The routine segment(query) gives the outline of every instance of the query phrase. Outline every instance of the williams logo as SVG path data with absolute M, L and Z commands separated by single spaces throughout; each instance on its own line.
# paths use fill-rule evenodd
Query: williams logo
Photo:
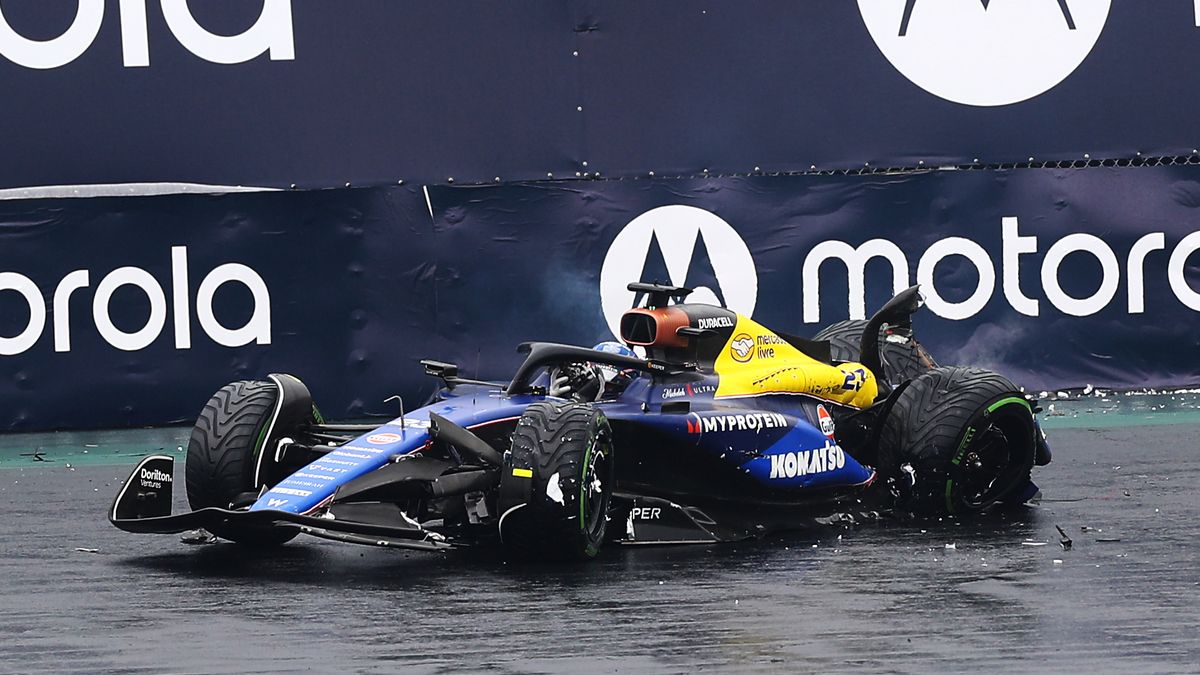
M 605 318 L 614 335 L 618 335 L 621 315 L 642 300 L 625 287 L 632 281 L 658 282 L 695 289 L 686 301 L 721 305 L 747 316 L 753 315 L 758 293 L 757 271 L 747 245 L 731 226 L 713 213 L 695 207 L 672 205 L 650 210 L 631 221 L 614 239 L 606 255 L 600 275 L 600 297 Z
M 1023 101 L 1052 89 L 1074 72 L 1093 49 L 1104 27 L 1112 0 L 858 0 L 859 8 L 870 35 L 884 56 L 909 80 L 931 94 L 957 103 L 979 106 L 999 106 Z

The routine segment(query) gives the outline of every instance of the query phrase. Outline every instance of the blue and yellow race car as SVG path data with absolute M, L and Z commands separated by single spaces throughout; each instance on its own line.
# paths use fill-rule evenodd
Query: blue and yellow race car
M 843 321 L 808 339 L 777 332 L 723 307 L 685 302 L 690 289 L 635 282 L 628 287 L 640 298 L 620 320 L 621 343 L 603 343 L 593 348 L 546 343 L 521 344 L 525 359 L 507 383 L 460 378 L 456 365 L 433 361 L 421 362 L 443 385 L 429 404 L 381 425 L 326 424 L 301 381 L 287 374 L 229 384 L 213 395 L 198 419 L 187 450 L 185 478 L 191 512 L 171 515 L 173 457 L 160 455 L 144 457 L 115 499 L 109 518 L 116 527 L 132 532 L 173 533 L 202 528 L 222 538 L 250 545 L 281 544 L 300 533 L 354 543 L 429 550 L 496 543 L 513 555 L 589 558 L 606 543 L 685 543 L 741 540 L 831 516 L 889 510 L 934 516 L 977 513 L 1000 503 L 1021 504 L 1037 495 L 1030 471 L 1051 461 L 1049 449 L 1035 417 L 1036 403 L 1002 375 L 972 367 L 939 367 L 914 337 L 910 319 L 921 303 L 917 287 L 897 295 L 869 320 Z

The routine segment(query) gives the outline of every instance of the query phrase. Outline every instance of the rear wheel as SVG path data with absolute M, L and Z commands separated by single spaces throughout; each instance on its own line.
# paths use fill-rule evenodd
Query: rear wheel
M 188 501 L 193 510 L 209 507 L 228 508 L 256 494 L 255 474 L 260 453 L 271 451 L 266 447 L 268 434 L 275 436 L 288 430 L 270 429 L 277 407 L 278 387 L 271 381 L 238 381 L 225 386 L 216 392 L 203 409 L 193 429 L 188 447 L 185 472 Z M 249 528 L 224 525 L 208 528 L 217 536 L 240 543 L 256 545 L 279 545 L 296 536 L 296 530 Z
M 880 440 L 878 468 L 883 477 L 892 479 L 899 509 L 923 515 L 975 513 L 984 510 L 1026 483 L 1035 459 L 1036 431 L 1031 405 L 1012 382 L 997 373 L 977 368 L 943 367 L 929 371 L 912 381 L 899 395 L 884 424 Z
M 546 402 L 529 405 L 513 432 L 511 451 L 506 454 L 503 474 L 505 482 L 528 480 L 528 500 L 509 508 L 502 516 L 499 526 L 501 538 L 509 552 L 523 557 L 540 556 L 586 560 L 596 555 L 604 539 L 613 487 L 614 463 L 611 428 L 603 413 L 589 404 L 554 404 Z
M 883 362 L 885 379 L 893 385 L 913 379 L 938 365 L 913 335 L 911 330 L 897 327 L 885 326 L 880 331 L 880 354 Z M 861 361 L 861 337 L 869 321 L 858 319 L 851 319 L 832 324 L 815 335 L 814 340 L 827 340 L 830 344 L 832 358 L 836 361 Z

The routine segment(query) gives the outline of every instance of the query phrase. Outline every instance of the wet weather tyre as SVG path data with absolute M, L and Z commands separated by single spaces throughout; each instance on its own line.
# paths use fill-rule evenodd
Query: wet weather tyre
M 891 481 L 898 510 L 926 516 L 976 513 L 988 508 L 1026 483 L 1036 455 L 1036 430 L 1031 404 L 1009 379 L 988 370 L 966 367 L 938 367 L 913 380 L 899 395 L 882 428 L 877 466 L 882 477 Z
M 880 330 L 880 348 L 886 379 L 893 385 L 916 378 L 933 368 L 937 367 L 937 363 L 913 336 L 911 330 L 885 326 Z M 860 361 L 862 334 L 869 321 L 858 319 L 851 319 L 829 325 L 814 336 L 814 340 L 824 340 L 830 343 L 832 358 L 836 361 Z
M 238 381 L 225 386 L 216 392 L 204 407 L 192 431 L 188 446 L 185 469 L 186 488 L 189 504 L 193 510 L 209 507 L 228 508 L 244 494 L 255 489 L 254 478 L 255 464 L 276 407 L 278 388 L 270 381 Z M 296 535 L 295 529 L 248 529 L 225 525 L 209 528 L 215 535 L 238 543 L 269 546 L 285 543 Z
M 504 480 L 529 480 L 528 500 L 501 515 L 500 534 L 508 554 L 521 558 L 544 557 L 581 560 L 595 557 L 604 539 L 613 489 L 614 457 L 611 427 L 602 411 L 588 404 L 554 404 L 546 402 L 529 405 L 513 431 L 511 451 L 505 455 Z

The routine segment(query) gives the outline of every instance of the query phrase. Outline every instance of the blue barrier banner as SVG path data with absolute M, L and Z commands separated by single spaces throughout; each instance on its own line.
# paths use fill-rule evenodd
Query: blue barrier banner
M 439 233 L 456 253 L 439 263 L 437 284 L 442 315 L 463 329 L 442 337 L 457 359 L 486 363 L 515 363 L 501 337 L 595 342 L 615 335 L 620 315 L 635 299 L 624 287 L 632 280 L 667 282 L 696 288 L 692 300 L 721 303 L 785 332 L 807 336 L 841 319 L 866 317 L 899 290 L 920 283 L 928 305 L 916 320 L 919 337 L 942 363 L 979 365 L 1002 371 L 1031 389 L 1091 384 L 1133 387 L 1200 382 L 1200 230 L 1200 167 L 1130 169 L 951 171 L 872 177 L 765 177 L 430 189 Z M 485 324 L 492 339 L 480 341 L 473 327 Z
M 395 188 L 239 195 L 45 200 L 0 203 L 0 428 L 68 428 L 141 425 L 193 420 L 213 391 L 227 381 L 262 378 L 269 372 L 290 372 L 313 384 L 321 403 L 329 402 L 331 415 L 373 413 L 390 393 L 418 390 L 426 382 L 413 358 L 429 340 L 436 307 L 429 216 L 420 192 Z
M 1191 111 L 1200 107 L 1200 92 L 1186 85 L 1200 56 L 1200 9 L 1184 0 L 830 0 L 691 3 L 629 0 L 534 2 L 336 0 L 5 0 L 0 17 L 0 80 L 7 104 L 0 187 L 136 182 L 192 182 L 225 185 L 333 187 L 410 183 L 453 184 L 574 178 L 772 173 L 874 166 L 930 166 L 1190 154 L 1197 147 Z
M 659 281 L 696 288 L 691 300 L 724 304 L 778 330 L 807 336 L 840 319 L 866 316 L 898 290 L 920 282 L 928 304 L 915 320 L 919 337 L 942 364 L 978 364 L 1001 371 L 1032 390 L 1090 384 L 1107 387 L 1184 385 L 1200 377 L 1200 167 L 930 172 L 906 175 L 765 177 L 536 183 L 477 187 L 385 188 L 194 196 L 0 202 L 0 428 L 19 429 L 163 423 L 193 418 L 211 392 L 228 381 L 287 371 L 304 379 L 330 417 L 396 412 L 384 399 L 399 393 L 412 407 L 435 385 L 416 364 L 423 357 L 456 362 L 465 376 L 504 379 L 520 361 L 514 346 L 530 339 L 589 345 L 612 338 L 620 314 L 634 303 L 629 281 Z

